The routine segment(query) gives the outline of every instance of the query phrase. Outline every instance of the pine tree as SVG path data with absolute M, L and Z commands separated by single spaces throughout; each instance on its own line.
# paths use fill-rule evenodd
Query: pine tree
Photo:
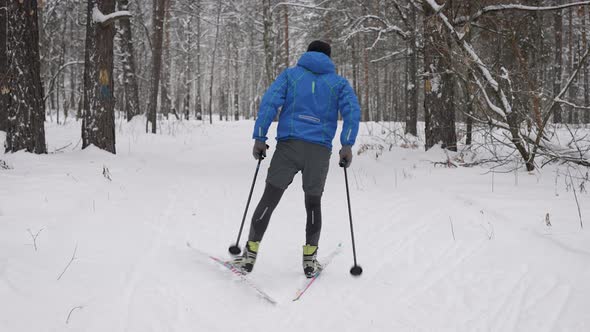
M 115 104 L 114 91 L 113 66 L 114 56 L 113 48 L 115 31 L 114 23 L 117 18 L 129 17 L 126 15 L 119 15 L 112 17 L 103 16 L 114 12 L 115 8 L 115 0 L 88 0 L 85 57 L 84 86 L 84 110 L 82 128 L 83 149 L 91 145 L 116 154 L 115 141 L 115 132 L 114 109 Z
M 2 102 L 7 104 L 7 128 L 6 151 L 11 152 L 22 150 L 39 154 L 46 153 L 45 132 L 44 128 L 45 114 L 43 95 L 43 88 L 40 73 L 39 35 L 37 0 L 24 0 L 20 1 L 7 1 L 7 19 L 0 22 L 7 24 L 5 32 L 6 40 L 6 62 L 9 63 L 6 77 L 3 81 L 2 94 L 10 100 Z

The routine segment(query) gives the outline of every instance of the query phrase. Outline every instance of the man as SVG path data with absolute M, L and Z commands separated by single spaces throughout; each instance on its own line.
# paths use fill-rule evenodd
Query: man
M 278 121 L 277 144 L 268 172 L 264 193 L 253 215 L 250 227 L 249 238 L 242 256 L 235 259 L 232 264 L 246 273 L 251 272 L 255 263 L 258 249 L 273 212 L 297 172 L 302 171 L 307 216 L 306 233 L 306 243 L 303 247 L 303 267 L 305 275 L 310 278 L 317 274 L 321 267 L 317 260 L 317 254 L 322 222 L 321 213 L 321 200 L 328 171 L 333 139 L 337 130 L 338 110 L 342 116 L 344 124 L 340 139 L 342 146 L 340 153 L 340 164 L 344 167 L 350 166 L 352 159 L 352 147 L 357 136 L 360 118 L 360 108 L 355 94 L 348 81 L 335 73 L 335 67 L 331 59 L 331 46 L 323 41 L 313 41 L 298 62 L 297 66 L 284 70 L 263 96 L 254 129 L 253 137 L 255 141 L 253 151 L 254 158 L 258 159 L 266 157 L 267 144 L 267 132 L 279 109 L 282 108 Z

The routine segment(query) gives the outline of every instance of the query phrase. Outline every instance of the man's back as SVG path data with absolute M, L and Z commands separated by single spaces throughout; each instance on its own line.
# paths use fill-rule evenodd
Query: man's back
M 337 129 L 338 110 L 341 111 L 345 124 L 341 141 L 343 145 L 353 145 L 358 129 L 358 118 L 360 118 L 360 111 L 356 97 L 347 80 L 336 74 L 334 65 L 328 56 L 319 52 L 305 52 L 296 66 L 285 70 L 276 80 L 268 90 L 263 98 L 260 108 L 259 118 L 255 127 L 253 138 L 260 140 L 266 140 L 266 132 L 275 115 L 278 107 L 282 107 L 278 125 L 277 140 L 297 139 L 323 145 L 330 148 Z

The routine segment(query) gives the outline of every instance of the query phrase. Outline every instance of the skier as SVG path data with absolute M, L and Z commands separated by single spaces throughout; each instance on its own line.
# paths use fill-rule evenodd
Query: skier
M 253 154 L 255 159 L 266 158 L 266 134 L 280 107 L 277 135 L 277 145 L 268 171 L 264 193 L 252 217 L 248 239 L 242 256 L 236 258 L 231 263 L 245 273 L 251 272 L 255 263 L 260 243 L 266 230 L 273 212 L 297 172 L 302 171 L 303 186 L 307 216 L 306 231 L 306 243 L 303 247 L 303 271 L 308 278 L 315 276 L 321 269 L 317 256 L 322 221 L 321 212 L 321 200 L 328 171 L 333 139 L 337 131 L 338 110 L 342 116 L 344 124 L 340 139 L 342 147 L 339 152 L 341 166 L 349 167 L 352 161 L 352 149 L 357 135 L 360 118 L 360 108 L 355 93 L 346 79 L 336 74 L 334 65 L 331 59 L 331 46 L 325 42 L 317 40 L 309 44 L 307 52 L 302 55 L 296 66 L 283 71 L 267 90 L 262 99 L 253 134 L 254 143 Z

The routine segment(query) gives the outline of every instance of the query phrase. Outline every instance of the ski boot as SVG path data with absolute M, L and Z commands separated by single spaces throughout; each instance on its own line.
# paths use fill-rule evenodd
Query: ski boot
M 322 267 L 317 259 L 317 252 L 318 246 L 305 245 L 303 248 L 303 268 L 306 278 L 312 278 L 318 274 L 321 271 Z
M 243 255 L 234 259 L 234 260 L 230 262 L 231 265 L 240 270 L 243 274 L 247 274 L 251 272 L 255 263 L 257 255 L 260 242 L 248 241 L 244 249 Z

